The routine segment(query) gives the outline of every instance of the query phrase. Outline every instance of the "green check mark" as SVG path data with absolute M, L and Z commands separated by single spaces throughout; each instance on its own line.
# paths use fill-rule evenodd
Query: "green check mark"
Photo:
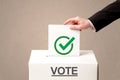
M 59 46 L 63 49 L 61 50 L 64 50 L 76 39 L 73 37 L 64 45 L 63 46 L 60 42 Z

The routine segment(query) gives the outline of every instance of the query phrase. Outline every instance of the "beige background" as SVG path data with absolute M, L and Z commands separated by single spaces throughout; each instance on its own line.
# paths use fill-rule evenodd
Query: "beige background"
M 79 16 L 86 18 L 90 17 L 93 14 L 115 0 L 0 0 L 0 80 L 28 80 L 28 64 L 30 53 L 32 49 L 47 49 L 48 39 L 47 25 L 50 24 L 63 24 L 63 22 L 67 19 L 72 17 Z M 105 28 L 98 32 L 97 33 L 90 30 L 82 31 L 81 34 L 81 49 L 86 50 L 94 50 L 96 56 L 99 63 L 100 71 L 100 80 L 120 80 L 120 44 L 119 46 L 120 38 L 120 21 L 118 20 L 117 20 Z

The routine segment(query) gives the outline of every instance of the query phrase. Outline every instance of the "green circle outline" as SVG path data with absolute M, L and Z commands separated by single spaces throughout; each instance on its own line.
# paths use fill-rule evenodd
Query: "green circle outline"
M 71 47 L 69 51 L 65 53 L 63 53 L 57 50 L 56 44 L 59 39 L 64 38 L 69 39 L 69 37 L 67 36 L 61 36 L 59 37 L 55 40 L 54 47 L 57 53 L 59 53 L 61 55 L 66 55 L 70 53 L 72 51 L 73 47 L 73 43 L 72 42 Z

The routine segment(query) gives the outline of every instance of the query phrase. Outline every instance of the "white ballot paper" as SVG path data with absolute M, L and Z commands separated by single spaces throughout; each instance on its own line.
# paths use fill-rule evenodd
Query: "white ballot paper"
M 79 56 L 80 54 L 80 31 L 76 30 L 72 30 L 70 29 L 70 25 L 48 25 L 48 45 L 49 55 L 53 55 L 56 56 L 54 55 L 64 56 L 62 55 L 67 56 Z

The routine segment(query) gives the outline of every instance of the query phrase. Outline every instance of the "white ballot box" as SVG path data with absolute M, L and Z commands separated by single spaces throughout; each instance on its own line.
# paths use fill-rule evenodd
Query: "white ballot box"
M 53 55 L 66 56 L 76 55 L 79 56 L 80 54 L 79 49 L 80 51 L 80 31 L 78 30 L 72 30 L 70 29 L 70 25 L 48 25 L 48 46 L 49 54 Z
M 81 56 L 74 56 L 76 55 L 71 56 L 67 57 L 69 56 L 64 56 L 60 57 L 62 56 L 53 55 L 49 55 L 48 56 L 49 52 L 48 50 L 32 50 L 29 62 L 29 80 L 97 80 L 98 66 L 98 64 L 95 56 L 92 50 L 81 50 Z

